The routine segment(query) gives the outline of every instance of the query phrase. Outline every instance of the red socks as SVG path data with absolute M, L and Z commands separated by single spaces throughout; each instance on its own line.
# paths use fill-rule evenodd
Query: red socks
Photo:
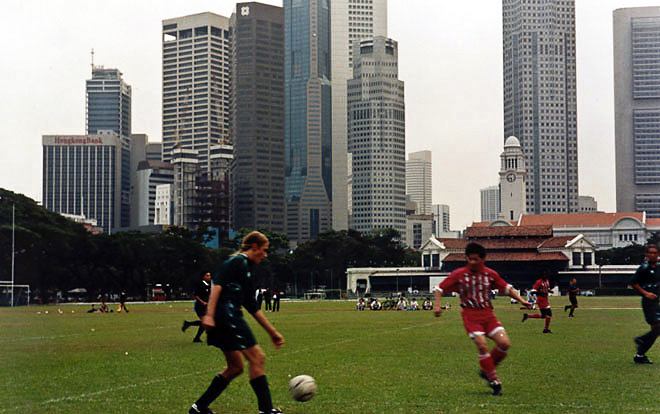
M 490 353 L 484 354 L 479 354 L 479 361 L 481 368 L 482 372 L 486 375 L 489 381 L 494 381 L 498 379 L 495 369 L 495 364 Z
M 491 352 L 491 357 L 493 361 L 495 368 L 507 355 L 507 351 L 503 350 L 502 351 L 499 347 L 495 346 Z

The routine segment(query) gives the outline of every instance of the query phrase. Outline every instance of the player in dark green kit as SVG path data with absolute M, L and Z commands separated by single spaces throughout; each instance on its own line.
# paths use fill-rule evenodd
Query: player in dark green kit
M 631 286 L 641 294 L 642 298 L 642 307 L 645 319 L 652 329 L 645 334 L 635 338 L 634 341 L 637 346 L 637 353 L 634 357 L 634 362 L 640 364 L 650 364 L 652 363 L 645 354 L 651 348 L 658 336 L 660 336 L 660 307 L 658 297 L 660 282 L 660 275 L 657 268 L 658 256 L 658 246 L 654 244 L 649 244 L 646 248 L 646 260 L 637 270 L 631 282 Z
M 569 296 L 569 300 L 571 304 L 564 307 L 565 312 L 570 309 L 569 317 L 574 317 L 574 312 L 578 305 L 577 296 L 579 292 L 579 288 L 577 286 L 576 278 L 572 278 L 569 284 L 568 294 Z
M 243 358 L 248 359 L 250 383 L 258 399 L 259 413 L 282 413 L 279 409 L 273 408 L 264 368 L 265 362 L 265 354 L 257 344 L 253 334 L 243 317 L 241 307 L 245 308 L 268 333 L 276 349 L 279 349 L 284 342 L 282 335 L 272 326 L 257 307 L 251 275 L 252 264 L 258 264 L 266 257 L 269 244 L 268 239 L 261 233 L 255 231 L 246 236 L 239 251 L 224 262 L 219 271 L 212 278 L 213 283 L 206 313 L 201 319 L 202 325 L 206 327 L 208 344 L 218 347 L 223 351 L 227 364 L 225 370 L 215 376 L 207 390 L 190 408 L 189 414 L 213 413 L 208 407 L 222 392 L 232 380 L 243 372 L 244 365 Z

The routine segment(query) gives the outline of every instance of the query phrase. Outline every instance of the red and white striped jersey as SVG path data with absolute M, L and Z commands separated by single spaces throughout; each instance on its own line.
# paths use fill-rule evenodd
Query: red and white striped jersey
M 502 279 L 497 272 L 485 266 L 479 271 L 474 273 L 466 266 L 455 270 L 443 281 L 439 284 L 438 288 L 444 294 L 451 292 L 456 292 L 460 295 L 462 307 L 476 309 L 492 309 L 493 307 L 490 299 L 492 290 L 497 289 L 503 291 L 507 294 L 512 286 Z

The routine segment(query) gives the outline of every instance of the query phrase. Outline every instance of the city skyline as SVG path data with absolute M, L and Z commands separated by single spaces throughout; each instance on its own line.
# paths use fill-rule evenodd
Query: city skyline
M 164 2 L 153 5 L 118 2 L 120 6 L 74 2 L 61 5 L 28 1 L 16 6 L 3 6 L 11 32 L 18 32 L 19 25 L 33 18 L 35 30 L 9 46 L 7 59 L 0 63 L 6 106 L 1 113 L 4 129 L 1 140 L 7 150 L 0 159 L 0 187 L 41 200 L 41 134 L 81 134 L 85 132 L 84 81 L 90 77 L 90 49 L 95 49 L 94 64 L 120 69 L 133 89 L 133 133 L 147 133 L 152 141 L 161 141 L 161 20 L 207 11 L 229 17 L 236 3 L 203 1 L 187 4 Z M 502 141 L 502 4 L 498 1 L 481 1 L 476 5 L 443 5 L 428 1 L 417 2 L 412 6 L 399 0 L 390 0 L 388 4 L 388 35 L 400 42 L 400 78 L 406 80 L 406 152 L 429 150 L 433 151 L 433 203 L 450 204 L 454 229 L 461 229 L 473 221 L 479 221 L 479 189 L 496 183 Z M 576 6 L 578 111 L 579 195 L 593 195 L 603 211 L 615 211 L 613 76 L 612 71 L 612 11 L 617 8 L 655 5 L 650 1 L 581 0 Z M 38 76 L 43 86 L 25 95 L 25 86 Z M 474 158 L 480 167 L 475 171 L 461 171 L 467 158 Z M 263 1 L 267 4 L 282 5 L 282 1 Z M 82 18 L 97 13 L 98 19 Z M 462 36 L 449 36 L 459 30 Z M 471 15 L 467 21 L 460 16 Z

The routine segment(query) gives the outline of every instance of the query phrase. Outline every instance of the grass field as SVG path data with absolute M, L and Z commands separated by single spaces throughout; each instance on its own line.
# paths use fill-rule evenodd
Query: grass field
M 633 337 L 647 330 L 637 297 L 581 298 L 575 319 L 562 312 L 566 297 L 551 299 L 555 314 L 551 327 L 554 334 L 542 334 L 542 320 L 521 321 L 522 312 L 506 298 L 495 299 L 496 312 L 512 340 L 511 352 L 498 371 L 504 387 L 502 397 L 491 397 L 485 383 L 477 375 L 476 349 L 464 332 L 455 298 L 448 299 L 454 307 L 437 320 L 430 312 L 356 312 L 352 302 L 283 303 L 282 312 L 266 314 L 288 342 L 276 352 L 261 329 L 248 317 L 258 339 L 267 354 L 267 371 L 274 403 L 288 413 L 627 413 L 660 412 L 660 343 L 647 354 L 658 364 L 641 366 L 633 364 Z M 0 310 L 0 413 L 184 413 L 225 364 L 218 349 L 191 342 L 195 327 L 183 334 L 180 330 L 181 320 L 195 318 L 189 303 L 130 305 L 131 313 L 87 314 L 88 305 L 36 306 Z M 211 408 L 220 413 L 257 413 L 256 400 L 244 374 L 232 383 Z M 315 378 L 320 389 L 312 401 L 300 404 L 290 399 L 287 389 L 289 377 L 307 373 Z

